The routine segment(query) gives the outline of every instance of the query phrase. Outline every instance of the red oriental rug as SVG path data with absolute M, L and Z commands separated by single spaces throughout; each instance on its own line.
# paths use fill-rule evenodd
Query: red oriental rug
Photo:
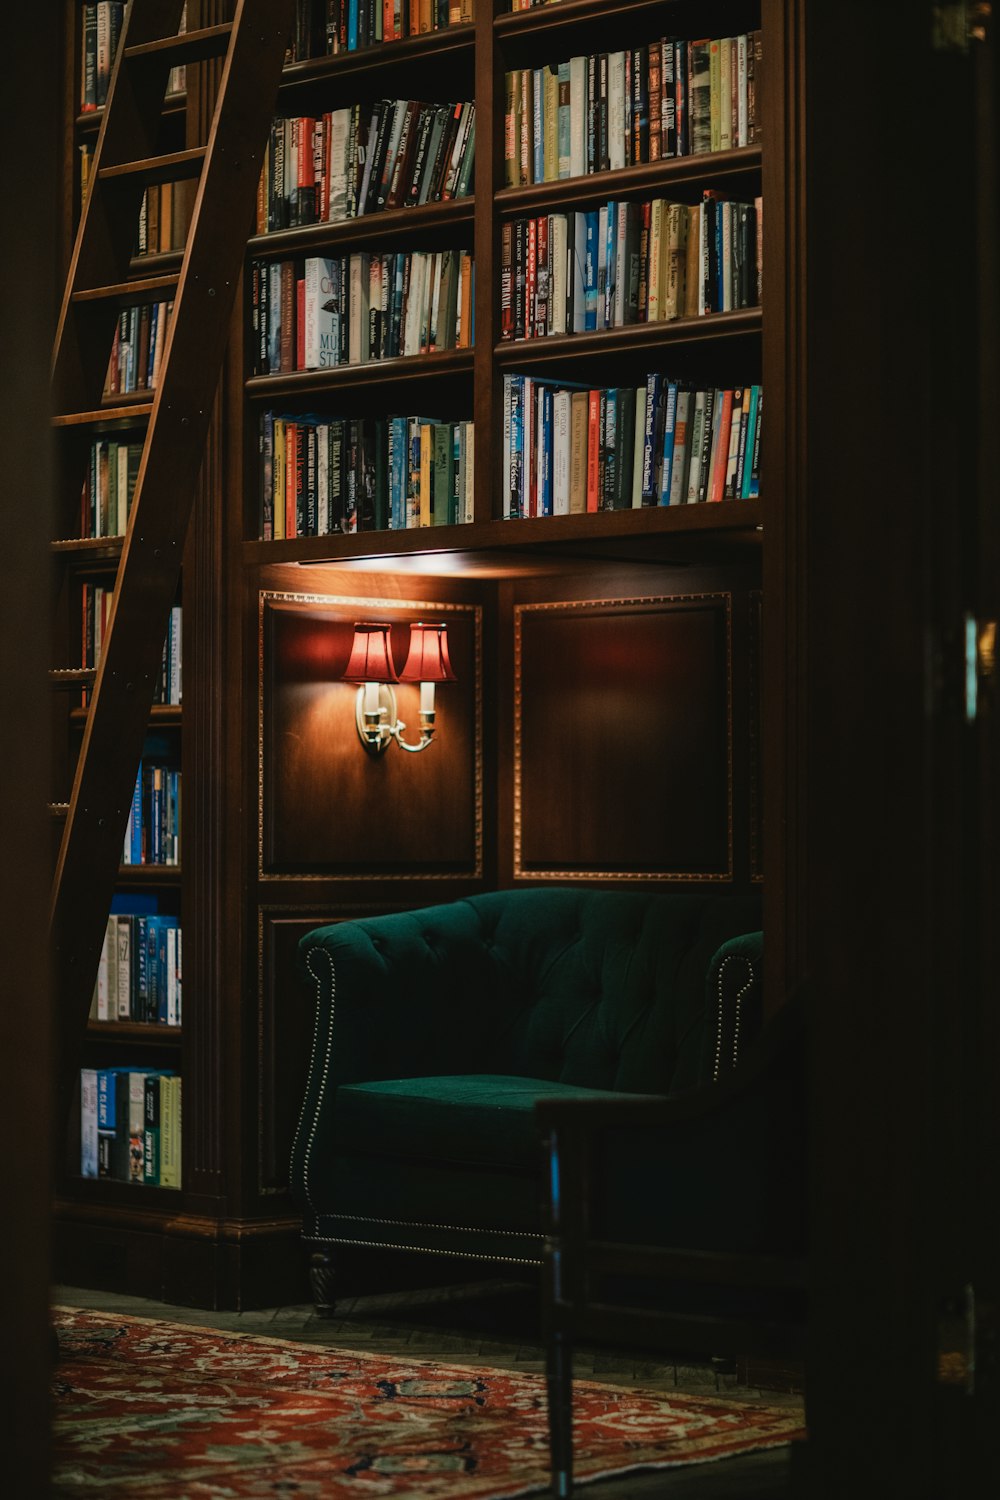
M 341 1497 L 419 1496 L 421 1500 L 498 1500 L 544 1490 L 548 1484 L 546 1397 L 543 1377 L 380 1354 L 374 1355 L 132 1317 L 62 1308 L 54 1314 L 61 1349 L 55 1380 L 54 1496 L 89 1494 L 133 1500 L 190 1500 L 207 1496 L 238 1500 L 286 1494 L 337 1500 Z M 582 1482 L 647 1467 L 669 1468 L 785 1444 L 804 1434 L 798 1412 L 684 1395 L 661 1396 L 581 1381 L 574 1385 L 577 1478 Z

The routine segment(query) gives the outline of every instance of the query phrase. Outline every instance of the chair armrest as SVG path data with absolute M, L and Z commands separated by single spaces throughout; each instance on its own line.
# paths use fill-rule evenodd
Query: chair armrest
M 576 1220 L 575 1233 L 602 1240 L 753 1252 L 799 1248 L 804 1244 L 805 1198 L 805 1032 L 801 1002 L 793 1002 L 777 1016 L 735 1069 L 723 1080 L 674 1097 L 638 1096 L 634 1099 L 541 1101 L 535 1113 L 549 1153 L 547 1223 L 549 1234 L 560 1234 L 567 1212 Z

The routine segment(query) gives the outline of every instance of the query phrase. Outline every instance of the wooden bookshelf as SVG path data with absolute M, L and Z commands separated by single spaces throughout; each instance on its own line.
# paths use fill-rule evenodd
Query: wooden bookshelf
M 783 430 L 797 313 L 795 283 L 786 282 L 787 110 L 792 108 L 786 1 L 569 0 L 514 14 L 483 4 L 474 24 L 285 66 L 274 113 L 305 116 L 390 97 L 444 102 L 475 97 L 477 146 L 472 196 L 248 236 L 242 289 L 184 562 L 185 708 L 153 710 L 150 727 L 179 738 L 184 790 L 183 867 L 124 867 L 121 889 L 161 896 L 184 914 L 185 1013 L 183 1030 L 92 1023 L 86 1047 L 112 1059 L 116 1049 L 169 1048 L 184 1076 L 185 1183 L 177 1202 L 201 1236 L 197 1254 L 158 1218 L 162 1194 L 143 1203 L 124 1184 L 78 1183 L 65 1193 L 67 1221 L 89 1254 L 103 1233 L 157 1234 L 178 1268 L 164 1282 L 194 1301 L 245 1305 L 304 1295 L 297 1219 L 286 1193 L 286 1163 L 310 1040 L 309 1000 L 295 981 L 295 945 L 301 933 L 327 919 L 433 903 L 532 878 L 514 865 L 515 719 L 528 688 L 515 655 L 515 622 L 608 615 L 627 622 L 682 600 L 718 600 L 727 677 L 718 712 L 733 731 L 732 772 L 723 792 L 735 853 L 718 889 L 764 889 L 766 921 L 778 952 L 784 936 L 785 851 L 778 850 L 787 687 L 777 625 L 793 606 L 787 582 L 792 541 L 785 508 Z M 760 499 L 502 520 L 503 376 L 522 373 L 576 383 L 639 385 L 651 370 L 719 385 L 761 381 L 768 394 Z M 511 343 L 500 341 L 499 275 L 501 226 L 514 219 L 663 196 L 693 205 L 708 186 L 732 197 L 765 196 L 765 307 Z M 504 73 L 606 46 L 610 26 L 622 47 L 663 35 L 722 36 L 762 26 L 767 60 L 766 143 L 515 188 L 503 185 Z M 314 838 L 307 848 L 275 824 L 277 794 L 296 799 L 295 775 L 283 768 L 278 710 L 287 696 L 313 691 L 309 661 L 325 659 L 317 628 L 369 613 L 403 623 L 438 609 L 471 626 L 465 679 L 442 695 L 442 715 L 461 718 L 465 740 L 444 728 L 427 758 L 387 755 L 371 815 L 376 831 L 369 865 L 343 854 L 337 818 L 298 805 L 296 827 Z M 265 411 L 350 417 L 405 413 L 475 424 L 475 509 L 472 523 L 260 541 L 258 423 Z M 475 347 L 273 375 L 252 375 L 250 269 L 254 262 L 451 247 L 475 252 Z M 469 847 L 479 852 L 444 873 L 433 865 L 433 827 L 418 858 L 405 842 L 429 811 L 414 787 L 433 757 L 459 780 L 472 756 Z M 320 800 L 332 782 L 344 806 L 369 799 L 373 780 L 349 735 L 318 734 L 298 772 Z M 97 577 L 119 557 L 124 540 L 60 538 L 51 549 L 66 578 Z M 141 393 L 71 419 L 84 446 L 93 433 L 126 432 L 148 416 L 149 396 Z M 160 295 L 180 269 L 177 254 L 133 257 L 121 301 Z M 191 75 L 184 113 L 164 122 L 172 151 L 195 151 L 209 106 L 208 90 Z M 225 0 L 198 0 L 188 21 L 211 26 L 228 20 Z M 283 644 L 279 615 L 302 631 L 301 658 Z M 79 696 L 62 693 L 68 730 L 79 737 Z M 765 845 L 760 803 L 779 807 Z M 618 881 L 568 865 L 568 880 Z M 651 656 L 648 681 L 659 685 L 668 665 Z M 559 691 L 559 661 L 552 659 L 541 675 Z M 70 113 L 73 140 L 96 128 Z M 597 732 L 615 734 L 599 705 Z M 523 776 L 539 767 L 522 746 Z M 762 674 L 762 632 L 772 642 Z M 669 705 L 656 705 L 669 734 Z M 80 630 L 66 606 L 65 629 Z

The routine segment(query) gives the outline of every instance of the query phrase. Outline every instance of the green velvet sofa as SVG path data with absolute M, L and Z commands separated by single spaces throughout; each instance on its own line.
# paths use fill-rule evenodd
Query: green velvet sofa
M 339 1245 L 374 1246 L 533 1266 L 543 1258 L 541 1155 L 534 1108 L 538 1100 L 678 1094 L 728 1072 L 760 1016 L 760 939 L 741 936 L 760 928 L 757 902 L 716 897 L 540 887 L 498 892 L 407 913 L 326 925 L 304 936 L 299 951 L 301 973 L 316 995 L 315 1031 L 305 1096 L 292 1151 L 291 1186 L 313 1254 L 313 1291 L 319 1306 L 332 1302 L 332 1249 Z

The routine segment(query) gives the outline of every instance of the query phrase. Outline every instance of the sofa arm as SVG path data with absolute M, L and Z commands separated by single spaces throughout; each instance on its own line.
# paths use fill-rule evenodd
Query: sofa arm
M 560 1234 L 560 1203 L 576 1222 L 576 1233 L 584 1239 L 750 1253 L 801 1250 L 805 1234 L 805 1029 L 801 1001 L 784 1007 L 731 1073 L 720 1082 L 674 1097 L 637 1096 L 634 1100 L 541 1101 L 535 1113 L 549 1154 L 548 1231 Z

